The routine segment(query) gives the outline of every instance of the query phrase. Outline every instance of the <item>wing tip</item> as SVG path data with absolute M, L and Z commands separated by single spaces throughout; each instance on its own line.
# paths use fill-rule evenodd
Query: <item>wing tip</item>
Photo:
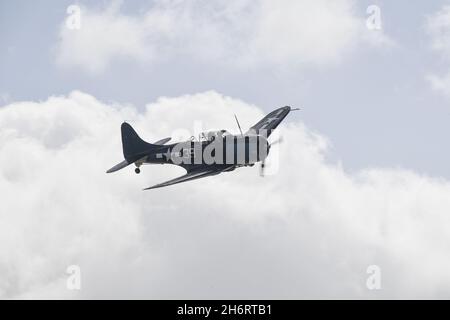
M 130 164 L 127 160 L 125 160 L 120 163 L 107 170 L 106 173 L 110 173 L 115 172 L 119 170 L 124 168 Z
M 154 189 L 162 187 L 163 186 L 157 185 L 153 186 L 152 186 L 142 189 L 142 191 L 144 191 Z

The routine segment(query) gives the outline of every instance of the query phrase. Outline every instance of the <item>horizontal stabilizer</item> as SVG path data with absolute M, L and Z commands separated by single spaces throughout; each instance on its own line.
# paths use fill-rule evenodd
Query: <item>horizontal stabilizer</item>
M 153 144 L 158 145 L 163 145 L 172 139 L 169 137 L 167 138 L 166 138 L 159 140 L 158 141 L 153 143 Z
M 130 164 L 132 164 L 127 161 L 128 160 L 125 160 L 120 163 L 116 165 L 108 170 L 107 169 L 107 173 L 111 173 L 119 170 L 123 168 L 124 168 Z

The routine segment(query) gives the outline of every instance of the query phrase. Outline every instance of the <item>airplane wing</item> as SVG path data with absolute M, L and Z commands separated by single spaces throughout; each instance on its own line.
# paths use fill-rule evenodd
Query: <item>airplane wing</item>
M 246 134 L 250 133 L 259 134 L 264 134 L 267 138 L 272 132 L 293 109 L 289 105 L 284 107 L 280 108 L 273 111 L 267 115 L 248 130 Z
M 231 166 L 219 167 L 217 167 L 203 170 L 201 169 L 189 171 L 184 175 L 173 179 L 153 186 L 143 189 L 144 190 L 148 190 L 152 189 L 159 188 L 175 184 L 188 181 L 215 175 L 219 174 L 232 168 L 234 165 Z

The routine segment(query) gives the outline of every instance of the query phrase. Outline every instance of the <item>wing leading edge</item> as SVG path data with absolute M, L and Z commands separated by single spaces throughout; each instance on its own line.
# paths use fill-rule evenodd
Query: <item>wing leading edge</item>
M 190 171 L 184 175 L 165 182 L 143 189 L 143 190 L 147 190 L 164 187 L 167 186 L 183 182 L 189 181 L 206 177 L 216 175 L 228 170 L 234 166 L 228 166 L 226 167 L 214 168 L 203 170 L 199 169 L 201 170 Z

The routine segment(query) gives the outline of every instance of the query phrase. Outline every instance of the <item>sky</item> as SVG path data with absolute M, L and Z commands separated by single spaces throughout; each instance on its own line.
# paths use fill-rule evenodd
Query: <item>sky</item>
M 450 298 L 449 216 L 450 208 L 450 154 L 446 145 L 450 131 L 450 2 L 446 1 L 275 1 L 72 1 L 0 1 L 0 187 L 3 203 L 0 218 L 0 298 L 270 298 L 366 298 Z M 302 110 L 289 115 L 279 130 L 284 142 L 271 151 L 272 171 L 264 178 L 259 177 L 257 167 L 239 169 L 231 173 L 147 192 L 141 189 L 184 173 L 181 168 L 146 166 L 138 176 L 131 167 L 107 176 L 104 172 L 122 159 L 119 125 L 126 120 L 149 142 L 170 136 L 175 140 L 189 137 L 202 129 L 224 129 L 237 133 L 233 114 L 237 114 L 244 130 L 256 122 L 265 114 L 287 104 Z M 72 291 L 67 285 L 67 266 L 78 265 L 81 271 L 81 289 Z M 381 289 L 369 290 L 367 267 L 376 265 L 381 273 Z

